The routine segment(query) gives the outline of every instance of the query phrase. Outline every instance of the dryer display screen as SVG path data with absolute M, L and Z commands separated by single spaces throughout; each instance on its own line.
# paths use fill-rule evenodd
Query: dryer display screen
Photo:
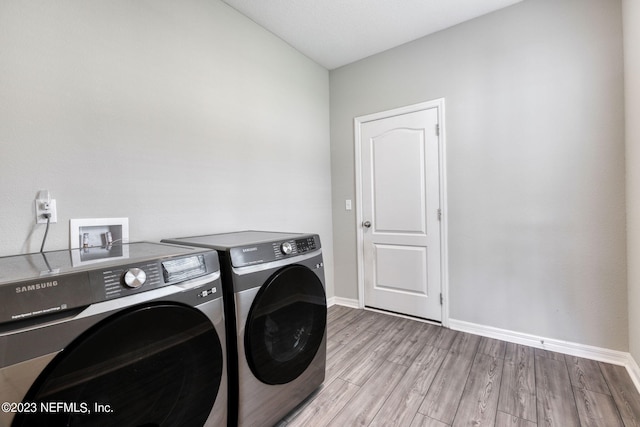
M 304 239 L 300 239 L 295 241 L 298 252 L 305 252 L 316 249 L 316 246 L 315 241 L 313 237 L 311 237 Z

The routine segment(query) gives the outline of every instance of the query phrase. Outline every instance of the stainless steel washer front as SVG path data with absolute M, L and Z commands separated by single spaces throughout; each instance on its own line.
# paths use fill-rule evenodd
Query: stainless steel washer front
M 145 243 L 128 245 L 126 257 L 119 256 L 100 263 L 75 264 L 69 251 L 0 258 L 0 264 L 13 274 L 0 278 L 0 291 L 4 303 L 0 318 L 0 402 L 7 402 L 0 412 L 0 426 L 77 426 L 100 425 L 137 426 L 227 426 L 227 408 L 226 335 L 218 259 L 214 251 L 199 251 L 167 245 Z M 133 268 L 146 271 L 146 279 L 132 289 L 125 284 L 124 277 Z M 53 273 L 35 278 L 31 266 L 37 271 Z

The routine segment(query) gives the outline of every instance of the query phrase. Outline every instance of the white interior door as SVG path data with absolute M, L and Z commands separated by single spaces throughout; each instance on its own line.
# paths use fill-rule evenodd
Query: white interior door
M 442 321 L 441 288 L 441 223 L 439 153 L 439 121 L 438 107 L 363 122 L 360 127 L 362 234 L 364 288 L 364 300 L 365 306 L 387 310 L 438 321 Z

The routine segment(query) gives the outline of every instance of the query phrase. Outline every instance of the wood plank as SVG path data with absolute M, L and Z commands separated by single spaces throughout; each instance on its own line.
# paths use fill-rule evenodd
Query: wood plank
M 365 314 L 364 310 L 354 310 L 343 307 L 339 309 L 336 309 L 332 312 L 328 313 L 327 318 L 327 335 L 328 339 L 333 338 L 336 334 L 353 325 L 359 325 L 358 319 Z
M 380 335 L 374 342 L 372 346 L 368 348 L 368 352 L 361 354 L 360 358 L 355 360 L 344 370 L 338 376 L 344 380 L 359 385 L 364 385 L 383 363 L 390 352 L 403 341 L 410 331 L 409 325 L 405 319 L 399 318 L 395 318 L 393 324 L 385 333 Z
M 482 337 L 466 333 L 460 332 L 456 337 L 454 341 L 449 350 L 449 354 L 473 358 L 478 348 L 480 341 Z
M 325 377 L 325 382 L 329 382 L 338 377 L 341 373 L 345 371 L 353 361 L 362 359 L 365 355 L 370 353 L 370 349 L 376 345 L 376 341 L 377 335 L 370 333 L 363 333 L 350 342 L 335 350 L 327 354 Z
M 374 417 L 385 401 L 405 374 L 408 368 L 404 366 L 395 364 L 384 360 L 383 363 L 371 378 L 365 385 L 360 388 L 356 394 L 342 410 L 331 420 L 330 425 L 335 426 L 350 426 L 361 425 L 366 426 L 370 424 Z
M 389 427 L 394 426 L 404 427 L 410 424 L 427 393 L 429 388 L 447 353 L 446 350 L 430 346 L 426 346 L 417 356 L 414 362 L 407 371 L 401 382 L 390 395 L 373 420 L 371 426 Z
M 390 353 L 387 357 L 388 361 L 406 366 L 410 366 L 420 352 L 426 345 L 433 333 L 436 327 L 429 324 L 418 322 L 412 322 L 409 333 Z
M 509 343 L 506 346 L 505 362 L 499 399 L 498 410 L 517 417 L 533 422 L 537 422 L 537 416 L 534 349 L 530 347 Z
M 504 359 L 505 355 L 506 347 L 507 342 L 486 337 L 482 337 L 478 349 L 478 353 L 484 354 L 493 357 Z
M 574 356 L 565 355 L 565 358 L 571 382 L 574 387 L 583 388 L 592 391 L 604 394 L 611 394 L 599 366 L 598 362 Z
M 453 422 L 473 361 L 475 352 L 481 337 L 463 333 L 459 333 L 451 347 L 427 394 L 418 411 L 422 414 L 448 424 Z
M 338 305 L 334 305 L 327 308 L 327 322 L 331 324 L 335 323 L 337 319 L 346 314 L 354 314 L 354 311 L 347 307 Z
M 401 317 L 376 312 L 367 310 L 364 310 L 365 314 L 373 319 L 373 323 L 369 330 L 374 331 L 379 334 L 384 334 L 401 321 L 406 321 L 407 319 L 399 318 Z
M 352 310 L 357 315 L 352 318 L 352 322 L 344 325 L 345 327 L 334 333 L 328 334 L 328 348 L 335 343 L 339 343 L 353 338 L 353 337 L 365 332 L 378 333 L 380 329 L 384 327 L 383 323 L 392 321 L 392 319 L 384 319 L 381 321 L 375 314 L 365 310 Z
M 625 368 L 621 366 L 611 365 L 612 364 L 599 363 L 601 369 L 621 416 L 625 426 L 640 426 L 640 394 L 634 385 Z
M 453 330 L 442 327 L 436 327 L 432 332 L 426 344 L 432 346 L 448 350 L 452 345 L 459 332 Z
M 305 427 L 313 425 L 320 426 L 328 425 L 337 412 L 344 408 L 357 392 L 360 387 L 337 378 L 324 388 L 318 394 L 304 409 L 293 418 L 289 420 L 287 425 L 292 427 L 299 426 Z
M 493 426 L 495 423 L 501 379 L 504 361 L 500 358 L 478 353 L 475 358 L 456 414 L 454 420 L 453 426 L 458 427 L 470 425 L 479 427 L 482 426 Z
M 538 357 L 543 357 L 558 361 L 560 361 L 564 362 L 565 360 L 564 355 L 560 353 L 555 352 L 548 350 L 537 348 L 535 348 L 535 356 Z
M 574 392 L 580 419 L 582 427 L 597 427 L 601 426 L 614 427 L 624 427 L 614 401 L 610 395 L 594 392 L 584 388 L 574 387 Z
M 328 334 L 327 343 L 327 355 L 334 351 L 336 347 L 339 347 L 349 343 L 356 339 L 363 334 L 368 334 L 372 335 L 377 332 L 369 332 L 368 326 L 372 326 L 366 321 L 356 319 L 355 327 L 346 327 L 340 331 L 330 336 Z
M 536 371 L 537 409 L 538 426 L 580 427 L 580 423 L 572 388 L 568 373 L 564 359 L 560 361 L 554 359 L 541 356 L 535 357 Z
M 347 365 L 355 360 L 360 360 L 367 349 L 380 344 L 377 335 L 381 331 L 387 331 L 399 318 L 390 316 L 380 319 L 378 314 L 373 312 L 362 310 L 353 310 L 362 313 L 357 319 L 355 324 L 347 328 L 335 335 L 332 339 L 328 339 L 327 346 L 327 373 L 336 374 L 327 379 L 332 379 L 345 369 Z
M 448 425 L 441 422 L 425 416 L 419 413 L 417 413 L 409 427 L 449 427 Z
M 537 425 L 536 423 L 499 411 L 497 413 L 495 427 L 536 427 Z

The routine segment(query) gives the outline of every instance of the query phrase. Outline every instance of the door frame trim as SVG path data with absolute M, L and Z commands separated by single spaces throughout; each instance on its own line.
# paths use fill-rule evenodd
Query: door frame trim
M 354 146 L 356 197 L 356 222 L 357 268 L 358 294 L 358 308 L 364 308 L 364 259 L 363 230 L 361 225 L 363 220 L 362 196 L 363 192 L 362 183 L 361 128 L 362 124 L 372 121 L 434 108 L 438 110 L 439 138 L 439 176 L 440 204 L 442 211 L 440 226 L 441 238 L 440 242 L 441 258 L 441 290 L 443 298 L 442 311 L 442 325 L 449 328 L 449 285 L 448 262 L 448 221 L 446 171 L 446 149 L 445 98 L 437 99 L 394 109 L 361 116 L 354 118 Z

